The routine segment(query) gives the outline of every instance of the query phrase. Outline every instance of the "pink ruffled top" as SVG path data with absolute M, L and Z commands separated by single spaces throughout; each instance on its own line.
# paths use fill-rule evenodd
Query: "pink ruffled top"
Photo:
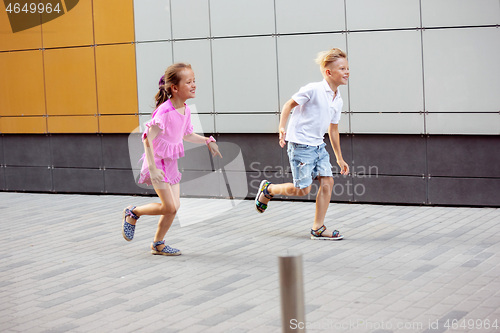
M 185 104 L 185 114 L 183 115 L 178 112 L 173 106 L 170 99 L 169 99 L 158 107 L 152 114 L 152 119 L 145 124 L 146 128 L 143 134 L 142 139 L 144 140 L 147 135 L 148 129 L 155 125 L 161 130 L 152 142 L 153 149 L 155 156 L 155 162 L 162 159 L 170 159 L 174 160 L 184 156 L 183 136 L 193 133 L 193 127 L 191 123 L 191 115 L 189 107 Z M 145 159 L 145 153 L 142 158 Z

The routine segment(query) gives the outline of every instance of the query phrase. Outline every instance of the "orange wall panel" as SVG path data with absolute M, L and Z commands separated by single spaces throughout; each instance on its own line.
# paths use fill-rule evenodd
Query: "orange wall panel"
M 1 35 L 0 51 L 12 50 L 35 49 L 40 49 L 42 45 L 41 17 L 40 14 L 30 15 L 27 18 L 25 14 L 13 14 L 9 17 L 5 7 L 4 1 L 0 1 L 0 37 Z M 28 23 L 27 26 L 33 26 L 25 30 L 18 31 L 14 33 L 11 25 L 11 21 L 15 29 L 16 23 Z M 26 1 L 16 1 L 21 4 L 26 3 Z
M 37 50 L 35 51 L 26 51 L 8 52 L 0 53 L 0 72 L 2 76 L 0 82 L 0 116 L 45 115 L 45 97 L 44 88 L 43 65 L 42 51 Z
M 98 133 L 98 123 L 97 116 L 48 116 L 48 133 Z
M 136 115 L 103 115 L 99 117 L 99 128 L 101 133 L 130 133 L 139 126 L 139 117 Z
M 93 0 L 94 21 L 95 39 L 95 44 L 106 44 L 113 43 L 134 42 L 134 15 L 133 0 Z
M 96 63 L 97 85 L 99 114 L 134 114 L 138 113 L 137 87 L 135 53 L 135 47 L 131 44 L 122 44 L 118 45 L 96 46 Z
M 53 49 L 45 50 L 44 56 L 47 108 L 47 115 L 93 115 L 97 114 L 97 105 L 95 72 L 94 51 L 94 47 L 83 47 L 79 48 Z
M 30 133 L 41 134 L 47 132 L 47 126 L 46 117 L 0 117 L 0 133 L 9 134 L 19 134 Z
M 76 6 L 63 15 L 42 24 L 43 38 L 43 48 L 66 47 L 75 46 L 94 45 L 93 27 L 92 6 L 92 1 L 88 0 L 80 0 Z M 46 14 L 42 14 L 42 20 L 46 19 Z

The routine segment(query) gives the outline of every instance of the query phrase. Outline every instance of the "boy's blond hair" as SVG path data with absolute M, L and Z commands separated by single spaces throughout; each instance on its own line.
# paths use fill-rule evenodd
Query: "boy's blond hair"
M 319 64 L 322 70 L 328 66 L 331 63 L 339 59 L 340 58 L 347 58 L 346 54 L 340 49 L 336 48 L 332 48 L 332 49 L 318 53 L 318 55 L 316 59 L 316 63 Z

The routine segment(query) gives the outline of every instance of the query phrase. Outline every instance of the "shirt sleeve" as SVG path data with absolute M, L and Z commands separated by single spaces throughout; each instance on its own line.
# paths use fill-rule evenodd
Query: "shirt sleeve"
M 332 118 L 331 123 L 334 124 L 338 124 L 340 120 L 341 116 L 341 112 L 335 112 Z
M 300 88 L 300 90 L 292 96 L 292 98 L 297 104 L 302 105 L 309 101 L 311 98 L 312 89 L 311 89 L 309 85 L 307 85 L 305 86 Z
M 333 124 L 338 124 L 340 120 L 343 106 L 343 102 L 341 102 L 339 106 L 338 110 L 335 111 L 332 117 L 331 122 Z
M 148 131 L 154 126 L 157 126 L 160 130 L 162 132 L 164 131 L 165 127 L 164 123 L 161 120 L 159 116 L 155 115 L 151 120 L 146 123 L 145 124 L 145 129 L 143 133 L 142 138 L 143 142 L 146 139 Z

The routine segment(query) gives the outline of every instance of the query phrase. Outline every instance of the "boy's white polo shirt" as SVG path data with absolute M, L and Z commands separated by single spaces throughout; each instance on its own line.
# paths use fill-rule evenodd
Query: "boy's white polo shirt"
M 294 109 L 289 122 L 286 134 L 286 140 L 296 143 L 309 145 L 318 146 L 323 142 L 325 134 L 328 130 L 330 123 L 337 124 L 339 123 L 343 105 L 343 101 L 340 95 L 339 88 L 334 99 L 334 93 L 326 81 L 326 80 L 318 82 L 310 83 L 300 89 L 292 98 L 298 105 Z

